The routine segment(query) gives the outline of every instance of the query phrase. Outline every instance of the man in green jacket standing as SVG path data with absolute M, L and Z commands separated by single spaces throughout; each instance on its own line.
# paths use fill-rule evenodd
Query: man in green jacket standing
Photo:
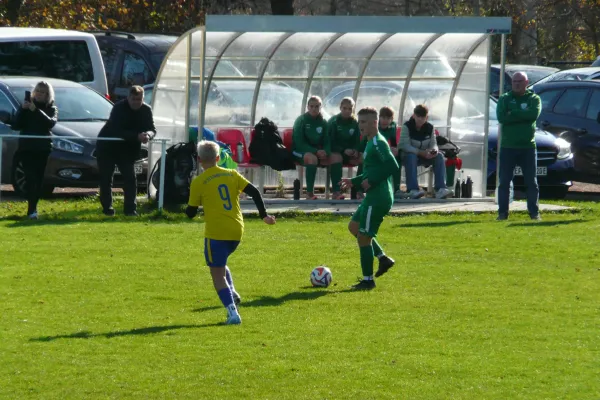
M 507 220 L 509 212 L 509 196 L 510 186 L 513 179 L 516 165 L 521 168 L 526 186 L 527 208 L 531 219 L 540 221 L 539 208 L 539 189 L 537 181 L 537 155 L 535 137 L 536 121 L 541 111 L 541 102 L 539 96 L 527 88 L 529 82 L 526 73 L 518 72 L 512 76 L 512 90 L 501 96 L 498 101 L 497 111 L 497 118 L 501 125 L 499 160 L 498 214 L 497 221 Z

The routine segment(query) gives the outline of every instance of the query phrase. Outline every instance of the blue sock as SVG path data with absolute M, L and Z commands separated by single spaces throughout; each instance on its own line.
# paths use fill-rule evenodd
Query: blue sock
M 229 268 L 227 266 L 225 267 L 226 271 L 226 279 L 230 288 L 232 292 L 235 292 L 235 290 L 231 273 Z
M 230 290 L 229 286 L 218 291 L 218 295 L 225 308 L 230 308 L 234 303 L 234 302 L 231 289 Z

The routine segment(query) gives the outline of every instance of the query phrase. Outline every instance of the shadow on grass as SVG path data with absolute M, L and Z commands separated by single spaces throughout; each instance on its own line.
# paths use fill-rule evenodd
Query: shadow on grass
M 545 227 L 554 226 L 567 225 L 576 223 L 580 223 L 589 222 L 589 220 L 578 219 L 576 220 L 571 220 L 549 221 L 534 221 L 515 223 L 509 223 L 506 227 Z
M 39 220 L 30 220 L 26 216 L 14 214 L 0 217 L 0 221 L 13 221 L 6 226 L 10 228 L 17 228 L 50 225 L 64 225 L 78 223 L 134 223 L 186 221 L 193 222 L 184 215 L 182 207 L 175 207 L 165 208 L 163 213 L 159 212 L 155 207 L 144 205 L 143 207 L 138 206 L 138 217 L 129 217 L 124 215 L 122 209 L 115 207 L 116 215 L 112 217 L 104 216 L 100 208 L 92 208 L 61 210 L 53 210 L 45 211 L 41 208 Z
M 460 221 L 446 221 L 428 222 L 408 224 L 403 224 L 393 225 L 394 228 L 411 228 L 415 227 L 424 228 L 438 228 L 450 226 L 454 225 L 469 224 L 481 223 L 481 221 L 458 220 Z
M 240 308 L 253 307 L 269 307 L 280 306 L 287 302 L 292 301 L 313 300 L 326 295 L 334 293 L 340 293 L 337 291 L 324 290 L 323 288 L 314 288 L 310 286 L 302 288 L 306 291 L 300 291 L 289 293 L 280 297 L 267 296 L 263 296 L 248 302 L 241 301 Z M 221 306 L 210 306 L 208 307 L 203 307 L 191 310 L 193 312 L 201 312 L 224 308 Z
M 213 324 L 190 325 L 182 325 L 160 326 L 140 328 L 124 331 L 120 331 L 100 333 L 95 334 L 88 331 L 79 332 L 68 335 L 45 336 L 31 339 L 28 341 L 35 342 L 48 342 L 60 339 L 89 339 L 99 337 L 109 338 L 133 335 L 146 335 L 181 329 L 203 328 L 217 326 L 225 326 L 225 323 L 211 323 Z

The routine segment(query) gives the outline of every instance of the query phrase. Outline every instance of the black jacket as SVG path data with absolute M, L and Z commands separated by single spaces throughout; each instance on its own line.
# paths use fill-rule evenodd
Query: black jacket
M 156 133 L 156 129 L 154 124 L 152 110 L 150 106 L 145 103 L 143 103 L 140 109 L 136 110 L 130 108 L 127 98 L 116 103 L 111 112 L 109 119 L 103 127 L 97 137 L 108 137 L 125 139 L 125 142 L 119 141 L 98 141 L 96 145 L 98 156 L 116 155 L 134 161 L 138 159 L 141 147 L 141 143 L 138 139 L 139 134 L 145 132 L 152 132 L 152 138 Z
M 35 112 L 28 109 L 19 108 L 11 125 L 12 130 L 19 130 L 21 135 L 51 136 L 51 130 L 57 122 L 58 116 L 58 110 L 53 101 L 48 104 L 33 101 L 36 107 Z M 18 151 L 30 151 L 49 152 L 53 149 L 51 140 L 39 139 L 19 139 Z

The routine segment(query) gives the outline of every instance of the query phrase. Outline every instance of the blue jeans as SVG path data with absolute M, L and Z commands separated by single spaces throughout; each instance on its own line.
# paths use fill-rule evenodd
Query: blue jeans
M 539 189 L 537 181 L 537 152 L 535 148 L 520 149 L 514 148 L 501 148 L 499 158 L 500 158 L 499 173 L 498 202 L 498 214 L 507 216 L 509 212 L 509 198 L 510 184 L 514 177 L 514 170 L 517 165 L 521 167 L 526 187 L 527 207 L 530 216 L 537 216 L 539 213 Z
M 419 190 L 419 187 L 417 177 L 417 166 L 421 165 L 427 167 L 433 165 L 435 180 L 434 187 L 436 191 L 443 188 L 446 188 L 446 184 L 445 179 L 446 179 L 445 162 L 443 155 L 439 152 L 436 157 L 430 159 L 420 158 L 416 153 L 403 152 L 402 156 L 404 160 L 407 191 L 415 190 Z

